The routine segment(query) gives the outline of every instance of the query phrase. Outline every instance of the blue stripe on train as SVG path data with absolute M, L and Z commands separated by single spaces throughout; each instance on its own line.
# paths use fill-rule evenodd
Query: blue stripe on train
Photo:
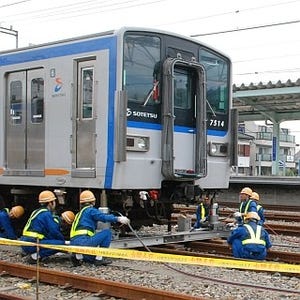
M 128 121 L 127 124 L 128 127 L 134 128 L 138 128 L 154 130 L 162 130 L 162 124 L 144 122 L 130 121 Z M 180 126 L 175 125 L 174 127 L 174 131 L 176 132 L 187 133 L 193 133 L 194 131 L 194 129 L 190 127 Z M 213 136 L 223 137 L 226 135 L 226 131 L 213 130 L 209 129 L 208 128 L 207 133 L 208 135 Z

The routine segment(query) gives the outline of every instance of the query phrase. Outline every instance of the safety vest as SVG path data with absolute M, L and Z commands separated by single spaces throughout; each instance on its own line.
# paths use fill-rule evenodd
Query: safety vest
M 253 200 L 247 200 L 246 205 L 244 209 L 244 211 L 242 211 L 243 206 L 244 202 L 242 202 L 240 203 L 239 212 L 244 213 L 246 214 L 248 211 L 250 204 L 250 202 Z
M 78 224 L 82 215 L 82 214 L 86 209 L 90 207 L 91 206 L 87 206 L 83 208 L 82 209 L 77 215 L 76 213 L 75 219 L 72 225 L 70 233 L 70 238 L 72 238 L 76 236 L 83 235 L 93 236 L 95 233 L 93 231 L 85 229 L 76 229 L 78 228 Z
M 248 224 L 244 224 L 247 230 L 250 235 L 250 238 L 248 238 L 242 241 L 242 245 L 251 244 L 255 244 L 264 245 L 265 247 L 266 243 L 261 237 L 262 226 L 258 225 L 257 224 L 256 233 L 254 231 L 252 227 Z
M 45 208 L 43 208 L 35 210 L 33 213 L 32 213 L 23 230 L 23 231 L 22 235 L 25 236 L 34 238 L 43 239 L 44 237 L 44 235 L 40 233 L 29 230 L 31 226 L 32 221 L 41 213 L 43 212 L 47 212 L 49 210 Z
M 262 207 L 260 204 L 257 204 L 257 211 L 259 211 Z
M 203 203 L 200 203 L 200 217 L 201 219 L 205 218 L 205 214 L 206 214 L 205 208 Z

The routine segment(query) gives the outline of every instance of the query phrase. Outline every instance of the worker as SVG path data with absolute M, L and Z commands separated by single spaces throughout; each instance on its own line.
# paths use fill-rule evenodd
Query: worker
M 71 211 L 64 211 L 61 215 L 62 222 L 68 224 L 68 225 L 72 225 L 73 222 L 75 218 L 75 214 Z
M 71 211 L 65 211 L 60 215 L 62 216 L 57 215 L 53 215 L 54 221 L 56 222 L 59 229 L 62 233 L 65 238 L 69 238 L 70 233 L 70 229 L 73 222 L 75 218 L 75 214 Z
M 240 195 L 240 200 L 239 211 L 234 213 L 233 215 L 236 220 L 238 225 L 242 225 L 244 220 L 244 216 L 249 212 L 257 212 L 257 208 L 256 203 L 254 200 L 251 200 L 252 193 L 252 189 L 248 187 L 245 187 L 241 190 Z
M 257 207 L 257 212 L 260 218 L 260 221 L 257 223 L 260 225 L 264 225 L 265 219 L 264 213 L 264 209 L 261 204 L 257 203 L 260 201 L 260 197 L 258 193 L 256 192 L 252 192 L 252 194 L 251 199 L 255 201 L 256 201 Z
M 76 214 L 74 222 L 73 222 L 70 234 L 71 240 L 70 239 L 71 245 L 75 245 L 95 247 L 109 247 L 111 242 L 112 236 L 110 228 L 106 228 L 96 233 L 96 230 L 98 221 L 115 223 L 118 222 L 127 225 L 131 222 L 127 217 L 123 216 L 118 217 L 111 214 L 102 213 L 100 210 L 94 207 L 96 199 L 92 191 L 84 190 L 80 195 L 80 202 L 81 210 Z M 71 259 L 74 266 L 78 266 L 84 261 L 98 266 L 111 264 L 113 262 L 109 259 L 101 256 L 96 256 L 76 254 L 72 254 Z
M 54 219 L 53 214 L 55 210 L 56 204 L 56 198 L 53 192 L 46 190 L 39 193 L 39 200 L 40 208 L 33 211 L 29 218 L 23 230 L 23 233 L 21 239 L 23 241 L 38 243 L 42 244 L 63 245 L 65 244 L 65 240 L 63 235 L 60 231 L 58 224 Z M 29 254 L 28 263 L 32 264 L 36 263 L 38 259 L 43 259 L 58 252 L 57 250 L 40 247 L 38 250 L 36 246 L 22 246 L 23 253 Z
M 209 214 L 211 201 L 210 200 L 208 196 L 205 196 L 201 202 L 197 205 L 196 214 L 196 221 L 193 227 L 195 229 L 197 229 L 203 227 L 204 223 L 208 221 Z
M 232 231 L 230 235 L 227 240 L 232 247 L 232 252 L 234 257 L 239 258 L 247 259 L 264 260 L 267 254 L 267 249 L 269 249 L 272 245 L 270 241 L 268 232 L 262 226 L 257 224 L 260 219 L 256 212 L 248 212 L 245 216 L 243 225 L 238 227 Z
M 13 219 L 17 219 L 21 217 L 24 213 L 24 208 L 21 206 L 15 206 L 10 209 L 6 208 L 5 208 L 0 211 L 0 238 L 16 239 L 17 237 L 11 221 Z

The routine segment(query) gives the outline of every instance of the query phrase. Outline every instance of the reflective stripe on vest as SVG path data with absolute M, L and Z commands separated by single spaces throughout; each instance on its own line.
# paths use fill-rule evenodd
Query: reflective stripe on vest
M 34 211 L 31 215 L 24 228 L 22 235 L 25 236 L 34 238 L 43 239 L 44 237 L 44 235 L 40 233 L 29 230 L 31 223 L 39 214 L 43 212 L 47 212 L 49 210 L 45 208 L 41 208 L 43 209 L 38 209 Z
M 76 213 L 75 219 L 72 225 L 70 233 L 70 238 L 72 238 L 76 236 L 83 235 L 93 236 L 95 233 L 92 231 L 85 229 L 78 229 L 77 231 L 78 224 L 82 215 L 83 212 L 89 207 L 91 207 L 91 205 L 89 205 L 85 207 L 77 214 Z
M 205 208 L 203 203 L 201 203 L 200 206 L 200 217 L 201 219 L 205 218 Z
M 239 212 L 244 213 L 246 214 L 248 211 L 250 204 L 251 200 L 247 200 L 246 205 L 244 209 L 244 211 L 242 211 L 242 209 L 244 202 L 242 202 L 240 203 Z
M 262 239 L 261 238 L 261 234 L 262 226 L 258 225 L 257 224 L 256 233 L 254 231 L 252 227 L 248 224 L 244 224 L 244 225 L 249 233 L 251 238 L 243 240 L 242 243 L 244 245 L 249 244 L 253 244 L 266 245 L 266 242 Z

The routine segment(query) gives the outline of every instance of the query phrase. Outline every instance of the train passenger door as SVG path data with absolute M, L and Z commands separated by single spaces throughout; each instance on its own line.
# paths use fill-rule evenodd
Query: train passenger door
M 96 173 L 95 169 L 96 165 L 96 141 L 95 108 L 95 60 L 90 60 L 88 61 L 79 61 L 77 65 L 77 100 L 76 107 L 75 144 L 75 158 L 74 156 L 72 175 L 74 177 L 95 177 Z
M 44 74 L 43 69 L 35 69 L 11 73 L 7 74 L 6 113 L 6 167 L 4 175 L 44 176 L 45 158 L 45 136 L 44 113 Z
M 162 171 L 165 177 L 169 179 L 184 178 L 196 179 L 206 176 L 206 118 L 205 85 L 205 71 L 203 66 L 194 61 L 186 61 L 181 58 L 167 58 L 164 63 L 163 68 L 163 80 L 164 84 L 163 91 L 163 121 L 162 144 L 163 159 L 162 164 Z

